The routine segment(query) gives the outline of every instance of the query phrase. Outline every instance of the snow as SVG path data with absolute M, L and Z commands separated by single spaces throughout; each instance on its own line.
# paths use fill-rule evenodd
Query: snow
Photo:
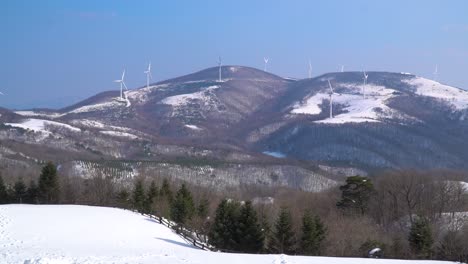
M 278 255 L 233 254 L 204 251 L 193 247 L 168 228 L 147 217 L 123 209 L 72 205 L 0 205 L 0 263 L 48 264 L 135 263 L 148 264 L 159 263 L 174 264 L 183 263 L 232 264 L 237 263 L 254 264 L 289 263 L 304 264 L 308 263 L 325 264 L 333 263 L 342 264 L 445 264 L 454 262 L 430 261 L 419 261 L 349 258 L 313 257 Z
M 287 155 L 283 153 L 274 151 L 265 151 L 261 153 L 263 153 L 263 154 L 271 156 L 277 158 L 285 158 Z
M 117 101 L 107 101 L 109 102 L 105 102 L 91 105 L 87 105 L 80 107 L 68 112 L 68 114 L 71 113 L 82 113 L 98 111 L 106 110 L 110 108 L 115 108 L 121 105 L 119 104 L 122 104 Z
M 387 88 L 383 86 L 373 85 L 369 84 L 363 85 L 345 83 L 340 85 L 336 88 L 344 88 L 343 93 L 337 93 L 333 95 L 333 105 L 336 110 L 338 105 L 344 106 L 343 109 L 346 113 L 335 114 L 333 118 L 327 118 L 323 120 L 315 121 L 318 123 L 333 123 L 337 124 L 348 123 L 373 122 L 381 122 L 380 118 L 398 116 L 397 111 L 390 108 L 386 105 L 387 100 L 393 97 L 395 90 Z M 302 103 L 298 102 L 293 107 L 292 114 L 305 114 L 316 115 L 322 112 L 321 106 L 325 100 L 329 101 L 329 94 L 324 92 L 320 92 L 312 96 Z M 327 114 L 329 108 L 325 107 Z
M 445 85 L 435 81 L 419 77 L 416 77 L 408 80 L 404 80 L 406 83 L 416 87 L 416 94 L 435 98 L 440 99 L 448 103 L 458 110 L 462 110 L 468 108 L 468 91 L 453 87 Z
M 132 139 L 138 139 L 138 136 L 128 133 L 124 132 L 114 131 L 99 131 L 100 133 L 112 136 L 120 137 L 124 137 Z
M 219 86 L 215 85 L 207 87 L 200 91 L 188 94 L 184 94 L 172 96 L 166 98 L 161 101 L 164 104 L 175 106 L 181 106 L 186 105 L 192 100 L 200 100 L 205 101 L 209 100 L 209 93 L 214 90 L 219 88 Z
M 62 127 L 75 132 L 79 132 L 82 131 L 78 128 L 71 126 L 67 124 L 57 122 L 48 120 L 36 119 L 27 119 L 27 120 L 21 123 L 5 123 L 5 124 L 10 126 L 17 127 L 38 132 L 49 133 L 46 129 L 45 127 L 49 125 L 53 126 Z
M 195 125 L 186 124 L 185 127 L 189 128 L 193 130 L 202 130 L 202 129 Z
M 27 117 L 34 116 L 40 117 L 57 118 L 62 116 L 65 114 L 53 113 L 36 112 L 34 111 L 15 111 L 16 114 L 23 116 L 29 116 Z

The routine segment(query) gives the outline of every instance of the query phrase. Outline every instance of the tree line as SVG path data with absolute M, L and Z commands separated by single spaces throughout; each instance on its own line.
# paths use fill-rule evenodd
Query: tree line
M 248 189 L 243 193 L 218 193 L 181 182 L 177 182 L 164 178 L 136 177 L 130 186 L 111 178 L 98 175 L 85 179 L 77 178 L 58 177 L 56 167 L 50 162 L 42 168 L 37 181 L 31 180 L 27 186 L 21 178 L 8 185 L 0 178 L 0 203 L 71 203 L 121 207 L 166 218 L 177 223 L 177 227 L 193 231 L 199 240 L 210 244 L 221 250 L 228 252 L 299 254 L 308 255 L 347 256 L 351 257 L 366 256 L 371 249 L 380 248 L 384 254 L 380 257 L 454 260 L 464 262 L 468 257 L 468 215 L 468 197 L 467 190 L 456 181 L 449 180 L 443 173 L 433 174 L 415 171 L 393 171 L 367 177 L 357 176 L 347 177 L 341 186 L 319 193 L 311 193 L 285 189 Z M 272 196 L 275 202 L 267 203 L 252 199 L 258 196 Z

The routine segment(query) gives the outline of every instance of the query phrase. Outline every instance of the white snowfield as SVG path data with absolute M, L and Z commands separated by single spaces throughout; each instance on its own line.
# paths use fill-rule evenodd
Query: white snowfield
M 419 77 L 410 79 L 405 82 L 416 87 L 416 94 L 435 98 L 443 100 L 453 106 L 458 110 L 464 109 L 468 108 L 468 91 L 453 87 L 445 85 L 435 81 Z
M 440 264 L 453 262 L 387 260 L 352 258 L 312 257 L 277 255 L 230 254 L 204 251 L 191 246 L 168 228 L 144 216 L 128 211 L 114 208 L 110 208 L 70 205 L 0 205 L 0 264 L 59 264 L 134 263 L 151 264 L 158 263 L 177 264 L 182 263 L 233 264 L 237 263 L 246 264 L 286 264 L 290 263 L 303 264 L 309 263 L 322 264 L 334 263 L 341 264 Z
M 390 87 L 381 86 L 370 84 L 339 83 L 335 88 L 335 92 L 338 88 L 345 88 L 344 92 L 333 94 L 333 105 L 336 110 L 338 105 L 342 106 L 345 113 L 336 113 L 333 118 L 326 118 L 315 122 L 320 123 L 332 123 L 336 124 L 349 123 L 374 122 L 381 122 L 386 119 L 395 119 L 403 121 L 419 122 L 414 118 L 409 116 L 387 106 L 388 100 L 396 96 L 398 92 Z M 458 110 L 468 109 L 468 91 L 449 86 L 443 85 L 434 81 L 419 77 L 402 81 L 415 87 L 415 94 L 439 99 L 443 101 Z M 302 114 L 317 115 L 321 113 L 323 108 L 328 115 L 330 97 L 326 89 L 309 97 L 302 102 L 298 102 L 293 105 L 292 114 Z
M 205 102 L 207 104 L 210 99 L 210 93 L 214 90 L 219 88 L 219 86 L 215 85 L 204 88 L 203 89 L 203 90 L 196 92 L 187 94 L 183 94 L 172 96 L 166 98 L 161 101 L 164 104 L 175 106 L 180 106 L 187 105 L 190 101 L 195 100 L 200 100 Z
M 5 124 L 10 126 L 22 128 L 27 130 L 31 130 L 35 132 L 42 132 L 49 133 L 46 128 L 48 126 L 62 127 L 75 132 L 79 132 L 82 130 L 81 129 L 71 126 L 67 124 L 57 122 L 48 120 L 36 119 L 28 119 L 20 123 L 5 123 Z

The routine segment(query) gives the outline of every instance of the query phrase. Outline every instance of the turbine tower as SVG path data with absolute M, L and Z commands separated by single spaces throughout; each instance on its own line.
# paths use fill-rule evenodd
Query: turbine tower
M 312 66 L 311 61 L 309 58 L 309 62 L 308 77 L 311 78 L 312 78 Z
M 364 71 L 363 70 L 364 80 L 364 84 L 362 88 L 362 94 L 365 95 L 365 87 L 367 84 L 368 74 Z
M 344 65 L 341 65 L 341 72 L 344 72 Z
M 222 80 L 221 71 L 222 59 L 220 55 L 218 58 L 219 75 L 219 80 L 217 81 L 221 82 Z
M 434 75 L 434 81 L 437 81 L 438 77 L 438 65 L 436 65 L 435 68 L 433 75 Z
M 267 66 L 269 59 L 270 58 L 264 57 L 264 71 L 267 72 Z
M 125 74 L 125 70 L 124 68 L 121 79 L 117 80 L 113 80 L 115 81 L 113 82 L 120 83 L 120 99 L 123 100 L 123 88 L 124 86 L 127 91 L 128 89 L 124 81 Z
M 333 118 L 333 95 L 336 94 L 333 89 L 332 85 L 331 84 L 329 79 L 328 81 L 329 89 L 330 89 L 329 93 L 330 107 L 330 118 Z
M 147 84 L 146 86 L 148 89 L 149 85 L 149 80 L 152 79 L 151 70 L 151 63 L 150 61 L 147 69 L 147 70 L 143 72 L 146 74 L 147 78 Z M 123 81 L 123 78 L 122 79 Z

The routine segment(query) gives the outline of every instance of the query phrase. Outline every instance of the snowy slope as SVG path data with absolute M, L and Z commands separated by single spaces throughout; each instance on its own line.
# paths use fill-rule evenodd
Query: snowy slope
M 388 106 L 390 99 L 397 97 L 401 94 L 401 90 L 395 88 L 372 84 L 368 84 L 364 85 L 351 82 L 336 82 L 333 84 L 335 91 L 333 98 L 333 106 L 335 110 L 334 117 L 315 121 L 318 123 L 333 123 L 337 124 L 350 123 L 375 122 L 381 122 L 386 119 L 394 119 L 402 121 L 418 121 L 413 118 L 399 111 Z M 407 79 L 402 79 L 401 82 L 414 88 L 414 91 L 405 91 L 416 95 L 430 97 L 444 102 L 452 107 L 456 110 L 463 110 L 468 108 L 468 92 L 461 89 L 441 84 L 431 80 L 419 77 L 415 77 Z M 292 105 L 291 114 L 301 114 L 316 115 L 320 114 L 324 111 L 329 112 L 329 102 L 330 98 L 327 84 L 323 80 L 323 87 L 319 92 L 310 95 L 303 100 Z M 342 109 L 343 113 L 336 110 L 339 105 Z
M 349 258 L 305 257 L 300 256 L 233 254 L 209 252 L 197 249 L 188 244 L 169 229 L 144 216 L 120 209 L 71 205 L 0 205 L 0 263 L 59 264 L 124 263 L 166 263 L 170 264 L 181 263 L 220 263 L 227 264 L 242 263 L 246 264 L 267 263 L 282 264 L 295 263 L 299 264 L 312 263 L 321 264 L 330 263 L 353 264 L 396 264 L 450 263 L 452 262 L 384 260 Z
M 62 127 L 75 132 L 79 132 L 82 131 L 78 128 L 71 126 L 67 124 L 57 122 L 48 120 L 36 119 L 27 119 L 27 120 L 20 123 L 5 123 L 5 124 L 10 126 L 22 128 L 27 130 L 31 130 L 37 132 L 42 132 L 49 133 L 46 128 L 47 126 L 51 126 Z

